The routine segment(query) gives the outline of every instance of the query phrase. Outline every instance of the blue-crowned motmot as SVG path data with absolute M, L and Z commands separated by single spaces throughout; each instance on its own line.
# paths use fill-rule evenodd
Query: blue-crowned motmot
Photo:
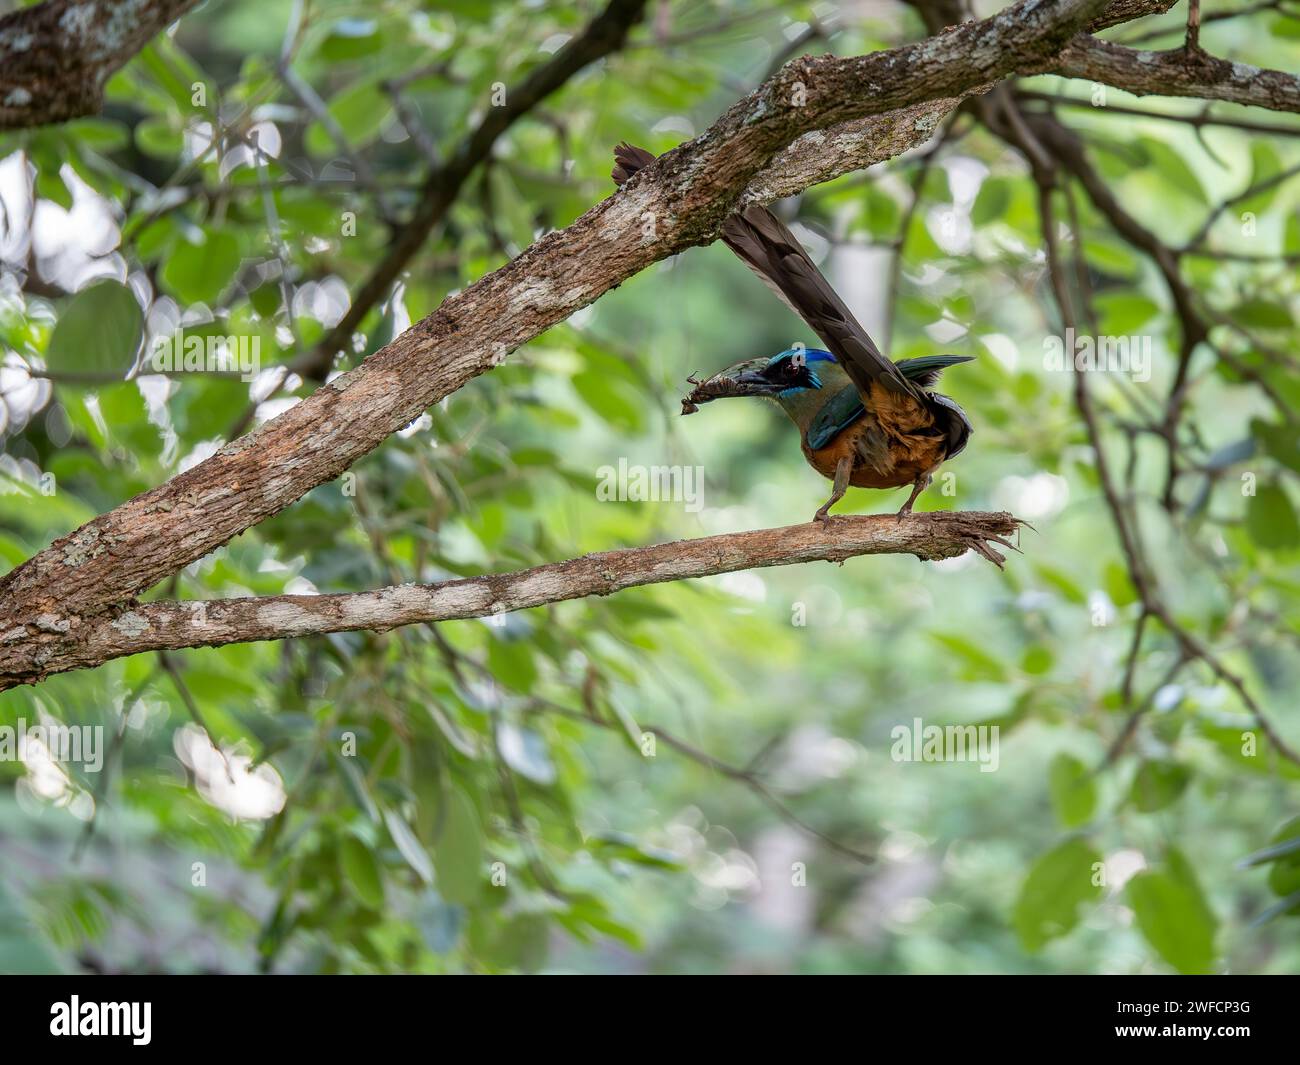
M 775 400 L 800 431 L 803 453 L 812 467 L 834 482 L 832 495 L 814 516 L 821 521 L 849 487 L 894 488 L 911 484 L 913 491 L 897 516 L 909 514 L 918 495 L 930 484 L 934 470 L 965 447 L 973 429 L 963 410 L 950 398 L 930 390 L 943 368 L 970 360 L 971 356 L 935 355 L 892 362 L 885 358 L 787 227 L 763 206 L 752 203 L 723 223 L 721 234 L 725 244 L 819 335 L 827 349 L 795 347 L 769 357 L 744 360 L 699 383 L 683 402 L 683 414 L 695 413 L 700 403 L 734 396 L 757 396 Z M 620 186 L 655 157 L 647 151 L 623 143 L 615 149 L 614 179 Z

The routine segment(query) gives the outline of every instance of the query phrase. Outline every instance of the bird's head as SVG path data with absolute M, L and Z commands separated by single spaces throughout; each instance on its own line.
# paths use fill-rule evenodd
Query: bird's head
M 799 403 L 801 399 L 822 389 L 827 383 L 828 376 L 844 374 L 830 353 L 819 349 L 795 347 L 783 351 L 774 356 L 749 359 L 736 363 L 703 382 L 690 378 L 695 387 L 683 401 L 683 414 L 695 413 L 699 404 L 723 398 L 754 396 L 773 399 L 785 407 Z

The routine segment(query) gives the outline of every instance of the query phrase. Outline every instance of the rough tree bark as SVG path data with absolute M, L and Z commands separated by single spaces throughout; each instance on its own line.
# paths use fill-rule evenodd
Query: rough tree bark
M 1065 48 L 1053 72 L 1069 77 L 1090 80 L 1121 88 L 1136 95 L 1180 96 L 1222 101 L 1295 113 L 1300 112 L 1300 81 L 1292 74 L 1224 60 L 1198 50 L 1193 52 L 1180 48 L 1157 52 L 1141 51 L 1085 37 Z
M 0 19 L 0 131 L 55 123 L 99 112 L 103 101 L 103 88 L 109 77 L 145 46 L 148 41 L 195 5 L 198 0 L 48 0 L 40 5 L 11 12 Z
M 1003 557 L 991 544 L 1009 548 L 1020 523 L 1007 513 L 935 512 L 900 521 L 893 515 L 832 517 L 830 529 L 819 523 L 712 536 L 693 540 L 603 552 L 520 571 L 447 581 L 431 585 L 402 585 L 363 593 L 253 597 L 212 601 L 156 602 L 96 615 L 83 621 L 75 644 L 57 645 L 42 665 L 50 673 L 88 667 L 139 652 L 299 637 L 362 629 L 384 631 L 403 625 L 489 616 L 592 595 L 607 595 L 627 588 L 731 572 L 744 569 L 819 561 L 838 562 L 868 554 L 912 554 L 924 560 L 942 560 L 973 550 L 1001 566 Z
M 729 110 L 707 132 L 672 151 L 564 230 L 548 234 L 508 264 L 461 292 L 353 370 L 197 466 L 61 538 L 0 581 L 0 688 L 38 681 L 53 671 L 94 665 L 86 642 L 103 639 L 104 625 L 131 613 L 144 624 L 128 623 L 134 644 L 112 644 L 113 655 L 154 647 L 150 621 L 134 601 L 140 593 L 339 474 L 437 401 L 502 361 L 510 352 L 657 260 L 714 239 L 722 220 L 742 202 L 771 200 L 926 142 L 942 117 L 962 100 L 1011 75 L 1049 72 L 1060 65 L 1063 50 L 1092 54 L 1093 43 L 1078 32 L 1169 7 L 1167 0 L 1023 0 L 992 18 L 962 24 L 918 43 L 857 58 L 798 58 Z M 1212 69 L 1192 67 L 1178 82 L 1185 87 L 1201 68 L 1207 94 L 1223 81 Z M 1125 64 L 1108 63 L 1103 78 L 1123 88 Z M 848 527 L 837 524 L 821 533 L 832 546 Z M 757 555 L 751 564 L 775 564 Z

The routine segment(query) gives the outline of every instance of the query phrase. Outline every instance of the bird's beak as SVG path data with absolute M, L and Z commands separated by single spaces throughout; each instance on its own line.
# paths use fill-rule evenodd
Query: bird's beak
M 694 388 L 682 401 L 682 415 L 696 413 L 699 404 L 723 398 L 743 396 L 771 396 L 778 390 L 777 386 L 760 372 L 769 362 L 765 359 L 754 359 L 739 363 L 727 368 L 705 381 L 698 381 L 693 376 L 688 379 Z

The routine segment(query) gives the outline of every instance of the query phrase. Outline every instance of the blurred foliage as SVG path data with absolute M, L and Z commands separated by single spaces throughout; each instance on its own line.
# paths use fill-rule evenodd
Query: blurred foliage
M 893 555 L 664 585 L 484 620 L 127 659 L 0 696 L 0 721 L 102 725 L 109 749 L 100 774 L 0 760 L 0 971 L 534 971 L 1293 972 L 1300 963 L 1300 769 L 1280 757 L 1232 690 L 1197 662 L 1175 673 L 1180 648 L 1157 623 L 1145 635 L 1129 700 L 1122 681 L 1140 607 L 1105 507 L 1068 375 L 1043 369 L 1043 336 L 1054 331 L 1032 183 L 1020 158 L 978 128 L 946 144 L 813 189 L 787 207 L 835 282 L 895 358 L 952 350 L 980 356 L 945 379 L 978 431 L 917 508 L 1009 509 L 1034 523 L 1003 573 L 972 556 L 933 566 Z M 298 379 L 268 398 L 276 370 L 325 334 L 416 204 L 430 162 L 393 105 L 398 98 L 441 159 L 480 122 L 496 85 L 513 86 L 599 10 L 588 3 L 230 1 L 193 12 L 113 78 L 103 116 L 1 137 L 0 391 L 0 552 L 7 569 L 92 517 L 186 468 L 218 448 L 251 402 L 237 373 L 126 377 L 148 339 L 173 331 L 260 339 L 259 420 L 312 390 Z M 648 269 L 441 404 L 354 468 L 148 594 L 189 599 L 355 589 L 517 568 L 597 550 L 805 519 L 827 495 L 775 413 L 752 403 L 717 404 L 684 424 L 675 415 L 686 375 L 813 338 L 717 245 Z M 1094 388 L 1114 462 L 1131 471 L 1136 513 L 1170 608 L 1241 676 L 1284 735 L 1297 742 L 1300 439 L 1254 379 L 1198 356 L 1188 394 L 1191 465 L 1165 508 L 1162 440 L 1134 426 L 1169 391 L 1177 323 L 1158 270 L 1080 203 L 1101 331 L 1153 338 L 1150 381 L 1099 374 Z M 584 71 L 505 134 L 386 303 L 369 314 L 342 369 L 609 191 L 610 148 L 624 137 L 661 152 L 702 129 L 791 49 L 855 54 L 918 38 L 920 19 L 905 7 L 686 1 L 654 6 L 623 52 Z M 1300 163 L 1300 141 L 1083 108 L 1062 109 L 1124 207 L 1175 246 L 1194 237 L 1213 206 Z M 1239 360 L 1294 404 L 1300 181 L 1281 181 L 1215 218 L 1212 253 L 1183 263 L 1200 300 L 1261 338 Z M 890 734 L 914 721 L 1000 727 L 999 767 L 892 760 Z M 597 500 L 599 469 L 629 464 L 704 466 L 705 507 Z M 1291 71 L 1300 67 L 1295 18 L 1269 13 L 1207 24 L 1201 41 L 1218 54 Z M 1192 116 L 1198 101 L 1137 101 L 1111 89 L 1107 101 Z M 282 57 L 326 108 L 316 115 L 276 72 Z M 895 497 L 853 490 L 841 510 L 895 510 Z M 890 261 L 904 225 L 900 282 L 888 316 Z M 1029 87 L 1086 98 L 1085 87 L 1039 77 Z M 1181 39 L 1179 13 L 1145 23 Z M 1111 758 L 1140 698 L 1150 704 Z

